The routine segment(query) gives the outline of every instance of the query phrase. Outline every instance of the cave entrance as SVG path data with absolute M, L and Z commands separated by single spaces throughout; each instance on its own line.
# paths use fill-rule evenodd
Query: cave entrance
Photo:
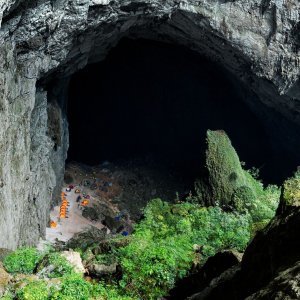
M 178 182 L 189 182 L 191 187 L 195 177 L 199 176 L 203 163 L 203 155 L 205 151 L 205 134 L 208 129 L 222 129 L 227 132 L 242 161 L 246 161 L 249 166 L 261 166 L 268 161 L 270 150 L 267 137 L 260 122 L 244 102 L 245 90 L 241 83 L 231 74 L 215 63 L 186 48 L 147 40 L 137 40 L 123 39 L 110 52 L 104 61 L 89 65 L 72 76 L 69 87 L 68 114 L 70 143 L 67 162 L 74 161 L 90 165 L 100 164 L 105 161 L 114 162 L 137 161 L 163 167 L 173 174 L 177 174 Z

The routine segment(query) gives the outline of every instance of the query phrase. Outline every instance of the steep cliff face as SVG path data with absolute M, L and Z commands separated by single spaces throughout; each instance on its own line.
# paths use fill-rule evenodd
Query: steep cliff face
M 286 125 L 291 121 L 295 128 L 300 125 L 299 51 L 300 41 L 298 32 L 300 3 L 295 0 L 250 0 L 229 1 L 211 0 L 196 1 L 150 0 L 71 0 L 5 0 L 0 2 L 0 107 L 1 111 L 0 142 L 1 155 L 0 164 L 0 189 L 1 197 L 0 246 L 13 248 L 23 243 L 35 243 L 44 232 L 51 200 L 62 178 L 68 142 L 67 123 L 62 99 L 67 77 L 90 62 L 98 61 L 104 58 L 109 50 L 125 35 L 134 38 L 141 37 L 184 45 L 222 64 L 248 85 L 259 97 L 261 103 L 252 103 L 249 99 L 249 104 L 265 121 L 266 127 L 279 132 L 273 143 L 280 142 L 289 144 L 291 153 L 296 151 L 299 138 L 299 131 Z M 43 83 L 55 77 L 59 82 L 51 95 L 43 90 Z M 277 111 L 282 117 L 282 126 L 275 123 L 268 114 L 269 110 Z

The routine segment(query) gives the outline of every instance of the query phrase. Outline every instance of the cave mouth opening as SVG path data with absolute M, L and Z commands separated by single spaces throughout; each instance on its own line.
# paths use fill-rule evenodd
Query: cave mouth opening
M 190 50 L 179 46 L 141 39 L 135 40 L 123 39 L 110 52 L 104 61 L 88 65 L 83 69 L 72 75 L 69 86 L 67 111 L 68 117 L 70 142 L 67 162 L 75 161 L 88 165 L 98 165 L 105 161 L 122 163 L 135 161 L 140 165 L 144 163 L 153 166 L 160 166 L 177 177 L 180 182 L 184 181 L 192 186 L 195 178 L 200 174 L 204 165 L 205 137 L 207 129 L 222 129 L 227 132 L 242 161 L 247 162 L 248 167 L 255 166 L 260 167 L 269 160 L 271 150 L 265 133 L 261 123 L 244 102 L 245 93 L 241 83 L 234 76 L 217 64 Z

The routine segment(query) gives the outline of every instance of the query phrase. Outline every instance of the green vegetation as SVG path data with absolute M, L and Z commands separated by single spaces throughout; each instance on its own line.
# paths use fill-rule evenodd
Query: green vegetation
M 96 260 L 102 263 L 118 262 L 122 270 L 122 276 L 117 278 L 110 277 L 99 283 L 88 282 L 79 274 L 75 274 L 73 269 L 61 254 L 54 252 L 46 255 L 39 265 L 46 269 L 51 266 L 52 273 L 46 275 L 50 278 L 57 278 L 58 282 L 46 284 L 42 279 L 30 282 L 16 292 L 16 299 L 30 299 L 69 300 L 73 299 L 83 300 L 90 299 L 111 300 L 157 299 L 165 295 L 174 285 L 177 279 L 184 277 L 189 271 L 192 265 L 204 263 L 208 257 L 223 249 L 235 249 L 242 252 L 247 245 L 254 227 L 259 229 L 264 222 L 266 214 L 257 209 L 252 212 L 259 211 L 258 215 L 251 216 L 248 211 L 241 213 L 224 211 L 219 207 L 203 207 L 196 203 L 189 202 L 174 204 L 167 203 L 157 198 L 149 202 L 144 212 L 145 217 L 140 223 L 136 225 L 134 233 L 129 237 L 121 238 L 115 238 L 107 243 L 105 252 L 95 254 Z M 87 249 L 82 255 L 87 256 L 91 254 L 91 249 Z M 254 219 L 260 221 L 255 223 Z
M 60 253 L 54 252 L 52 253 L 50 253 L 48 257 L 48 265 L 49 265 L 53 266 L 51 270 L 51 274 L 50 272 L 48 276 L 50 278 L 54 278 L 61 277 L 67 275 L 71 275 L 74 273 L 74 269 L 73 268 L 70 264 L 65 257 L 63 257 Z
M 196 244 L 202 246 L 201 263 L 208 257 L 225 248 L 234 248 L 241 251 L 245 248 L 250 237 L 250 225 L 247 217 L 238 215 L 233 213 L 225 213 L 218 207 L 203 208 L 198 205 L 189 203 L 175 204 L 173 205 L 157 199 L 151 201 L 145 210 L 145 218 L 137 227 L 128 246 L 119 249 L 119 257 L 123 272 L 123 277 L 120 284 L 127 292 L 129 295 L 144 299 L 156 299 L 166 294 L 169 289 L 173 287 L 176 279 L 184 277 L 186 275 L 193 263 L 199 263 L 199 259 L 192 246 Z
M 237 212 L 241 214 L 249 214 L 253 222 L 258 224 L 251 228 L 261 228 L 260 224 L 266 224 L 274 215 L 279 202 L 280 194 L 279 188 L 271 185 L 265 188 L 258 178 L 259 169 L 244 170 L 238 156 L 227 135 L 224 131 L 212 131 L 208 130 L 207 135 L 206 167 L 207 177 L 199 180 L 195 183 L 196 194 L 192 199 L 193 202 L 200 203 L 204 205 L 219 205 Z
M 221 206 L 228 205 L 232 201 L 232 197 L 237 188 L 244 186 L 251 187 L 251 183 L 249 182 L 249 178 L 242 168 L 240 160 L 227 135 L 223 130 L 214 131 L 208 130 L 206 139 L 207 145 L 205 169 L 206 167 L 207 174 L 206 178 L 203 178 L 196 182 L 196 187 L 198 198 L 201 204 L 212 205 L 220 204 Z
M 6 270 L 10 273 L 23 273 L 28 274 L 33 273 L 33 272 L 37 265 L 41 257 L 36 248 L 21 248 L 13 252 L 6 256 L 3 263 Z
M 14 299 L 12 294 L 8 292 L 0 298 L 2 300 L 13 300 Z
M 207 137 L 208 145 L 206 164 L 207 177 L 198 181 L 196 185 L 196 194 L 184 202 L 173 204 L 157 199 L 150 201 L 144 211 L 144 219 L 135 226 L 133 234 L 127 237 L 115 237 L 108 240 L 89 238 L 89 242 L 76 243 L 84 261 L 106 265 L 117 264 L 122 272 L 116 275 L 112 274 L 100 278 L 100 282 L 88 282 L 81 275 L 74 272 L 73 268 L 61 254 L 50 249 L 41 255 L 35 248 L 22 248 L 6 256 L 4 265 L 9 273 L 32 273 L 35 269 L 40 278 L 29 282 L 15 291 L 12 286 L 13 297 L 8 296 L 2 299 L 63 300 L 85 300 L 89 299 L 108 300 L 153 300 L 165 296 L 177 280 L 187 275 L 192 266 L 204 264 L 209 257 L 224 249 L 232 249 L 243 251 L 257 230 L 262 230 L 274 215 L 278 205 L 280 190 L 275 186 L 264 187 L 257 178 L 258 170 L 244 170 L 240 161 L 225 132 L 221 131 L 208 131 Z M 290 205 L 298 205 L 300 200 L 300 172 L 284 183 L 283 200 Z M 47 282 L 43 277 L 51 278 Z
M 48 299 L 49 293 L 49 289 L 44 281 L 40 280 L 36 280 L 36 281 L 29 282 L 28 284 L 18 290 L 17 291 L 17 299 L 24 300 L 43 300 Z
M 253 169 L 248 171 L 244 170 L 238 156 L 227 135 L 224 131 L 215 131 L 207 130 L 207 137 L 206 166 L 207 177 L 196 182 L 195 186 L 197 193 L 195 200 L 204 205 L 219 205 L 223 207 L 231 207 L 235 210 L 242 213 L 249 212 L 255 218 L 261 211 L 265 219 L 271 219 L 274 215 L 274 207 L 278 206 L 280 192 L 278 188 L 274 186 L 264 188 L 262 183 L 257 178 L 259 173 L 257 169 Z M 259 221 L 262 216 L 258 216 Z
M 92 292 L 93 288 L 91 284 L 83 279 L 83 277 L 79 274 L 74 274 L 76 273 L 63 277 L 61 284 L 54 292 L 54 288 L 50 299 L 61 300 L 71 300 L 75 299 L 78 300 L 82 300 L 91 299 L 92 297 Z
M 293 177 L 288 179 L 284 182 L 283 189 L 282 201 L 283 201 L 285 206 L 299 206 L 300 204 L 300 171 L 297 171 Z

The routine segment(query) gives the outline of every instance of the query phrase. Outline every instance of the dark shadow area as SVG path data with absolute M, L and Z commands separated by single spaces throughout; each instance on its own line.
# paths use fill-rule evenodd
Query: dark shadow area
M 199 175 L 203 162 L 205 147 L 205 134 L 207 129 L 222 129 L 227 132 L 242 161 L 247 162 L 247 167 L 268 165 L 271 155 L 271 151 L 268 139 L 260 122 L 243 101 L 243 90 L 238 81 L 229 73 L 216 64 L 185 48 L 146 40 L 132 40 L 124 39 L 110 52 L 105 61 L 90 65 L 72 76 L 69 90 L 68 113 L 70 136 L 69 161 L 73 160 L 91 165 L 98 164 L 103 161 L 129 160 L 144 157 L 148 157 L 190 178 Z M 265 178 L 271 177 L 264 171 Z

